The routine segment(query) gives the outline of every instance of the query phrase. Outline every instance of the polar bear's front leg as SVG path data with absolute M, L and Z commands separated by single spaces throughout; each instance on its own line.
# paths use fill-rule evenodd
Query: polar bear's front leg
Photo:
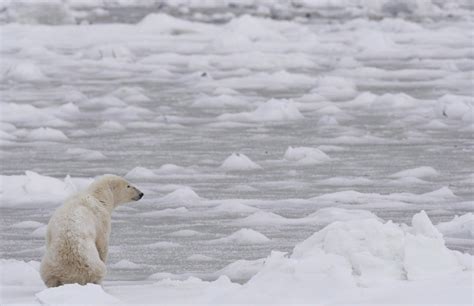
M 98 239 L 96 243 L 96 247 L 98 251 L 99 255 L 99 259 L 100 258 L 102 262 L 106 263 L 106 262 L 108 255 L 108 239 L 104 238 L 105 239 Z

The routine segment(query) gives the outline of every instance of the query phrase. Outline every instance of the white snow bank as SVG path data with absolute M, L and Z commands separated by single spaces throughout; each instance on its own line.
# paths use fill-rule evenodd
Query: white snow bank
M 210 243 L 214 244 L 225 243 L 248 244 L 257 244 L 266 243 L 270 241 L 270 239 L 264 235 L 254 230 L 246 228 L 244 228 L 235 232 L 228 236 L 208 241 Z
M 161 203 L 174 204 L 179 205 L 177 204 L 188 205 L 193 205 L 200 204 L 202 199 L 201 197 L 196 194 L 192 188 L 185 186 L 187 187 L 181 187 L 157 200 Z
M 262 167 L 253 161 L 245 155 L 241 153 L 233 153 L 223 161 L 223 162 L 220 166 L 221 169 L 228 171 L 238 171 L 255 170 L 262 169 Z
M 30 285 L 43 285 L 43 282 L 36 267 L 38 262 L 31 262 L 27 263 L 13 259 L 0 259 L 0 265 L 1 285 L 2 287 L 15 285 L 19 286 Z
M 112 264 L 108 265 L 112 268 L 119 269 L 140 269 L 142 266 L 131 261 L 124 259 Z
M 474 97 L 446 94 L 439 99 L 437 104 L 435 110 L 439 116 L 446 117 L 450 119 L 460 119 L 467 122 L 472 122 L 473 118 L 474 108 Z
M 125 175 L 125 178 L 132 179 L 138 179 L 136 180 L 145 179 L 152 179 L 158 177 L 153 171 L 147 168 L 143 167 L 136 167 L 131 170 Z
M 108 158 L 105 155 L 99 151 L 86 149 L 82 148 L 70 148 L 66 150 L 66 154 L 67 154 L 71 155 L 74 159 L 81 160 L 89 161 L 98 160 L 104 160 Z
M 191 169 L 173 164 L 165 164 L 159 167 L 156 171 L 155 169 L 155 173 L 162 175 L 180 175 L 193 174 L 197 172 L 193 169 Z
M 34 230 L 31 234 L 31 236 L 38 238 L 40 238 L 45 239 L 47 232 L 47 225 L 44 225 Z
M 23 221 L 14 224 L 11 226 L 12 228 L 27 229 L 36 229 L 40 227 L 46 225 L 42 223 L 35 221 Z
M 317 83 L 317 87 L 310 92 L 318 94 L 328 99 L 333 100 L 347 100 L 352 98 L 357 95 L 357 90 L 355 84 L 352 80 L 339 77 L 331 76 L 326 76 L 319 79 Z
M 151 102 L 151 99 L 143 93 L 143 88 L 136 86 L 131 87 L 127 86 L 125 86 L 117 89 L 112 92 L 111 94 L 129 103 L 146 103 Z
M 9 289 L 4 292 L 6 300 L 13 303 L 20 287 L 24 290 L 20 299 L 32 303 L 39 302 L 48 304 L 71 303 L 93 303 L 114 304 L 118 299 L 129 304 L 145 303 L 151 300 L 167 304 L 199 303 L 206 304 L 270 304 L 276 301 L 283 304 L 382 304 L 396 300 L 408 304 L 470 304 L 472 300 L 472 256 L 447 249 L 441 235 L 433 225 L 425 213 L 413 215 L 412 226 L 383 221 L 374 218 L 333 222 L 295 246 L 292 253 L 272 252 L 268 258 L 255 260 L 239 260 L 217 271 L 216 275 L 226 275 L 236 280 L 251 279 L 242 285 L 230 282 L 229 278 L 224 276 L 212 282 L 206 282 L 194 277 L 178 276 L 168 273 L 158 273 L 149 279 L 156 281 L 151 284 L 122 283 L 118 284 L 105 284 L 104 288 L 110 295 L 97 285 L 68 285 L 42 291 L 36 294 L 38 301 L 28 300 L 28 295 L 33 295 L 44 288 L 38 272 L 39 262 L 26 263 L 15 260 L 0 260 L 1 275 L 1 286 Z M 173 248 L 180 245 L 168 242 L 158 242 L 148 246 L 152 248 Z M 194 254 L 188 260 L 210 260 L 207 256 Z M 136 266 L 124 260 L 124 267 Z M 249 237 L 260 236 L 250 231 Z M 326 213 L 320 213 L 320 218 L 325 218 Z
M 134 56 L 132 52 L 127 48 L 122 45 L 114 45 L 109 44 L 105 45 L 101 45 L 95 46 L 91 48 L 90 47 L 85 50 L 78 53 L 77 56 L 81 58 L 93 60 L 109 60 L 130 62 L 134 61 Z
M 138 24 L 141 29 L 146 31 L 150 31 L 154 33 L 167 34 L 173 35 L 186 34 L 196 33 L 200 32 L 204 32 L 208 33 L 213 31 L 215 29 L 213 26 L 202 23 L 194 22 L 181 19 L 165 14 L 161 13 L 152 13 L 143 18 Z
M 30 61 L 24 61 L 11 65 L 5 73 L 5 78 L 21 82 L 31 82 L 44 81 L 48 79 L 43 72 L 40 67 L 34 63 Z
M 0 117 L 0 121 L 5 124 L 15 124 L 15 125 L 32 127 L 41 126 L 51 126 L 55 127 L 64 126 L 70 126 L 71 124 L 61 119 L 65 116 L 77 114 L 77 109 L 71 102 L 58 107 L 44 108 L 39 108 L 29 104 L 6 103 L 0 102 L 0 107 L 2 110 L 2 116 Z
M 450 221 L 442 222 L 436 225 L 436 228 L 446 237 L 460 238 L 467 239 L 474 239 L 474 213 L 468 213 L 460 216 L 456 216 Z
M 251 112 L 231 113 L 222 114 L 217 119 L 222 121 L 253 122 L 266 122 L 285 121 L 298 120 L 303 118 L 303 116 L 299 111 L 295 104 L 292 100 L 281 99 L 279 100 L 275 99 L 271 99 L 257 107 L 257 109 Z
M 24 175 L 11 175 L 13 176 L 4 175 L 0 176 L 0 206 L 4 207 L 40 205 L 43 206 L 56 206 L 67 197 L 74 193 L 87 187 L 92 181 L 92 179 L 80 178 L 72 178 L 68 176 L 62 180 L 52 177 L 44 176 L 32 171 L 26 171 Z
M 340 221 L 371 219 L 379 219 L 374 214 L 366 210 L 352 209 L 346 209 L 334 207 L 329 207 L 320 209 L 317 211 L 304 217 L 298 218 L 287 218 L 271 212 L 259 211 L 241 219 L 236 220 L 235 223 L 240 225 L 253 226 L 280 225 L 312 224 L 324 226 L 333 222 Z
M 330 157 L 322 151 L 320 149 L 308 147 L 296 147 L 294 148 L 290 146 L 286 151 L 284 157 L 285 160 L 292 161 L 305 165 L 316 164 L 326 162 L 330 160 Z
M 399 225 L 389 222 L 384 223 L 375 219 L 370 219 L 342 222 L 334 222 L 296 246 L 289 257 L 280 252 L 274 252 L 265 261 L 263 268 L 239 290 L 228 298 L 243 303 L 247 302 L 260 303 L 271 302 L 277 295 L 280 303 L 309 303 L 347 301 L 354 303 L 360 299 L 366 299 L 376 292 L 369 290 L 379 286 L 383 283 L 386 288 L 405 280 L 416 281 L 426 278 L 442 277 L 449 278 L 462 273 L 466 268 L 460 261 L 456 252 L 446 248 L 442 239 L 432 237 L 432 233 L 425 237 L 424 228 L 432 227 L 430 220 L 422 213 L 415 216 L 416 221 L 411 230 L 418 233 L 412 234 Z M 342 297 L 339 292 L 345 292 Z
M 101 304 L 105 305 L 112 304 L 117 304 L 120 300 L 105 292 L 100 285 L 90 284 L 83 286 L 76 284 L 68 284 L 59 287 L 46 289 L 36 294 L 37 299 L 43 304 L 53 305 L 64 304 Z
M 261 270 L 264 264 L 265 259 L 250 260 L 245 260 L 241 259 L 231 263 L 223 268 L 213 273 L 217 276 L 225 275 L 226 276 L 233 281 L 238 280 L 247 280 L 249 279 Z
M 66 141 L 70 139 L 60 130 L 46 127 L 46 128 L 42 127 L 40 128 L 34 129 L 32 130 L 26 135 L 27 139 L 37 141 Z
M 421 166 L 423 167 L 419 167 L 411 169 L 400 171 L 389 176 L 392 177 L 397 178 L 412 177 L 419 178 L 430 177 L 439 175 L 438 171 L 431 167 L 425 166 Z

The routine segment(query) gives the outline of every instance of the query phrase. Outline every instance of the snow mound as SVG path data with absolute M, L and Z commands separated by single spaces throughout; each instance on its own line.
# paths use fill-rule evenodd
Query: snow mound
M 151 102 L 151 99 L 143 93 L 143 88 L 134 86 L 135 87 L 121 87 L 117 89 L 111 93 L 112 95 L 117 97 L 124 101 L 128 102 L 129 103 L 146 103 Z
M 283 224 L 288 223 L 288 219 L 284 217 L 277 214 L 270 212 L 258 211 L 248 216 L 237 221 L 239 224 L 246 225 L 256 225 L 277 224 Z
M 385 223 L 376 219 L 369 219 L 332 223 L 296 246 L 289 257 L 280 252 L 274 252 L 266 259 L 262 269 L 243 286 L 234 296 L 242 303 L 250 300 L 261 303 L 268 302 L 276 295 L 281 303 L 301 303 L 309 301 L 322 301 L 321 294 L 328 297 L 337 297 L 342 292 L 360 294 L 360 287 L 376 286 L 382 282 L 397 282 L 404 280 L 416 281 L 432 277 L 447 277 L 453 273 L 462 273 L 466 268 L 459 259 L 456 252 L 447 249 L 442 239 L 434 237 L 432 232 L 426 237 L 423 230 L 434 226 L 423 212 L 413 217 L 417 220 L 410 230 L 389 221 Z M 281 292 L 287 293 L 282 297 Z M 258 294 L 265 291 L 265 295 Z M 410 231 L 417 232 L 413 235 Z
M 183 19 L 176 18 L 166 14 L 160 13 L 152 13 L 143 18 L 137 25 L 142 29 L 151 31 L 155 33 L 174 35 L 196 33 L 202 31 L 211 31 L 214 27 L 201 23 L 188 21 Z
M 72 155 L 75 159 L 80 160 L 90 161 L 97 160 L 103 160 L 107 159 L 107 157 L 99 151 L 80 148 L 70 148 L 66 150 L 66 154 Z
M 78 284 L 68 284 L 59 287 L 46 289 L 36 294 L 37 299 L 43 304 L 93 304 L 101 304 L 105 305 L 112 304 L 116 304 L 120 302 L 118 299 L 106 293 L 100 285 L 90 284 L 82 286 Z
M 224 275 L 233 281 L 239 280 L 240 281 L 249 279 L 261 270 L 264 264 L 265 259 L 259 259 L 255 260 L 238 260 L 229 264 L 223 268 L 213 273 L 218 276 Z
M 152 179 L 158 177 L 153 171 L 147 168 L 143 167 L 135 167 L 126 174 L 125 177 L 129 179 L 138 179 L 136 180 L 143 179 Z
M 237 231 L 226 237 L 220 238 L 218 239 L 210 240 L 209 243 L 226 243 L 247 244 L 258 244 L 267 243 L 271 240 L 264 235 L 252 229 L 245 228 Z
M 99 131 L 112 132 L 118 132 L 125 131 L 126 129 L 123 125 L 118 122 L 114 121 L 106 121 L 97 127 Z
M 331 76 L 326 76 L 319 79 L 317 83 L 317 87 L 312 90 L 311 93 L 316 93 L 328 99 L 333 100 L 333 99 L 340 100 L 347 100 L 352 98 L 357 95 L 357 90 L 354 82 L 351 80 L 339 77 Z
M 436 228 L 446 237 L 455 238 L 470 239 L 474 239 L 474 213 L 468 213 L 461 216 L 455 216 L 451 221 L 443 222 L 436 225 Z
M 262 167 L 248 158 L 247 156 L 241 153 L 233 153 L 233 154 L 226 158 L 220 166 L 221 169 L 228 171 L 242 171 L 255 170 L 262 169 Z
M 35 266 L 35 262 L 31 262 L 27 263 L 23 261 L 19 261 L 14 259 L 0 259 L 0 267 L 1 283 L 2 287 L 4 286 L 17 285 L 21 286 L 30 285 L 43 285 L 43 282 Z
M 334 207 L 330 207 L 326 208 L 323 208 L 309 215 L 304 218 L 310 220 L 313 224 L 313 222 L 320 225 L 327 225 L 334 222 L 339 221 L 343 222 L 348 221 L 354 220 L 373 219 L 380 220 L 377 216 L 370 212 L 366 210 L 352 209 L 346 209 Z
M 31 82 L 44 81 L 48 79 L 44 74 L 40 68 L 35 63 L 28 61 L 23 61 L 13 65 L 7 70 L 6 75 L 7 78 L 20 82 Z
M 63 132 L 57 129 L 40 127 L 42 128 L 33 129 L 26 135 L 27 139 L 35 141 L 54 141 L 52 142 L 60 141 L 60 142 L 64 141 L 68 141 L 69 139 Z
M 411 169 L 403 170 L 393 174 L 389 177 L 400 178 L 409 177 L 422 178 L 435 176 L 439 175 L 438 171 L 431 167 L 425 166 L 421 166 L 423 167 L 419 167 Z
M 134 60 L 134 56 L 132 52 L 127 48 L 122 45 L 98 45 L 100 46 L 95 46 L 91 48 L 87 48 L 85 51 L 81 51 L 78 56 L 85 59 L 96 60 L 111 60 L 131 62 Z
M 120 261 L 110 265 L 111 268 L 120 269 L 140 269 L 142 266 L 133 262 L 123 259 L 125 260 L 120 260 Z
M 296 147 L 294 148 L 290 146 L 286 151 L 284 157 L 285 160 L 292 161 L 305 165 L 322 163 L 325 162 L 330 161 L 330 157 L 322 151 L 320 149 L 308 147 Z
M 200 204 L 202 198 L 197 195 L 192 188 L 185 186 L 187 187 L 181 187 L 159 199 L 159 202 L 165 203 L 178 204 L 191 205 L 196 204 Z
M 161 166 L 155 171 L 156 173 L 165 175 L 192 174 L 196 172 L 192 169 L 190 169 L 173 164 L 165 164 Z
M 454 119 L 460 119 L 467 122 L 472 122 L 473 118 L 474 106 L 474 99 L 473 97 L 453 95 L 451 94 L 446 94 L 439 99 L 435 109 L 438 115 L 445 118 Z
M 31 234 L 32 236 L 37 238 L 41 238 L 45 239 L 47 232 L 47 225 L 44 225 L 34 230 Z
M 231 113 L 223 114 L 218 117 L 218 120 L 222 121 L 263 122 L 271 122 L 286 121 L 299 120 L 304 118 L 292 100 L 280 99 L 272 99 L 256 107 L 258 108 L 251 112 Z
M 40 205 L 56 206 L 67 197 L 76 192 L 83 189 L 91 183 L 93 179 L 77 178 L 71 178 L 68 176 L 62 180 L 52 177 L 44 176 L 32 171 L 26 171 L 24 175 L 18 175 L 8 176 L 6 175 L 0 176 L 0 206 L 4 207 Z

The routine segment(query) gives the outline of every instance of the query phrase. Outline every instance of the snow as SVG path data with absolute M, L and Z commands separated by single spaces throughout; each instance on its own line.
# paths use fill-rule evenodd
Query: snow
M 126 174 L 125 177 L 131 179 L 152 179 L 157 177 L 157 175 L 151 170 L 144 167 L 135 167 Z
M 72 179 L 68 176 L 62 180 L 52 177 L 44 176 L 32 171 L 26 171 L 24 175 L 1 176 L 1 182 L 0 186 L 1 190 L 0 199 L 3 207 L 41 205 L 46 206 L 56 206 L 68 196 L 84 188 L 93 181 L 91 179 L 79 178 Z
M 44 141 L 65 141 L 69 140 L 67 136 L 61 131 L 57 129 L 49 128 L 45 128 L 41 127 L 41 128 L 31 130 L 27 135 L 27 138 L 31 140 Z
M 0 180 L 0 212 L 3 221 L 0 266 L 0 304 L 122 303 L 127 304 L 272 304 L 347 305 L 426 304 L 472 304 L 472 249 L 473 245 L 472 156 L 473 109 L 472 84 L 472 4 L 467 0 L 366 1 L 358 0 L 290 1 L 134 0 L 0 0 L 1 78 L 0 152 L 3 158 Z M 49 216 L 67 197 L 84 189 L 96 176 L 111 172 L 126 177 L 147 195 L 139 202 L 119 207 L 113 214 L 107 274 L 102 285 L 70 285 L 47 290 L 38 274 Z
M 253 161 L 245 155 L 241 153 L 232 153 L 231 155 L 224 160 L 220 166 L 220 168 L 226 171 L 242 171 L 255 170 L 262 169 L 262 167 Z
M 284 155 L 284 159 L 290 161 L 294 161 L 300 164 L 305 165 L 317 164 L 329 161 L 330 157 L 322 151 L 320 149 L 307 147 L 295 147 L 289 146 Z
M 7 70 L 6 75 L 7 78 L 13 80 L 20 82 L 30 82 L 43 81 L 47 80 L 47 78 L 41 69 L 37 65 L 32 62 L 27 61 L 23 61 L 13 65 Z
M 442 233 L 444 237 L 448 237 L 468 239 L 474 239 L 474 213 L 467 213 L 460 216 L 455 216 L 452 220 L 440 223 L 436 225 L 437 229 Z
M 123 269 L 138 269 L 142 267 L 142 266 L 133 262 L 124 259 L 110 265 L 112 268 Z
M 223 114 L 218 117 L 218 120 L 224 121 L 261 122 L 267 122 L 299 120 L 303 118 L 303 116 L 295 105 L 294 101 L 288 100 L 280 100 L 272 99 L 257 107 L 254 111 L 250 112 L 234 113 L 229 113 Z
M 438 171 L 431 167 L 429 167 L 423 166 L 425 167 L 420 167 L 412 169 L 403 170 L 398 172 L 391 175 L 391 177 L 398 178 L 411 177 L 420 178 L 431 177 L 439 175 Z
M 90 284 L 83 286 L 76 284 L 69 284 L 59 287 L 46 289 L 36 294 L 36 296 L 42 304 L 69 304 L 73 303 L 84 304 L 116 304 L 120 301 L 104 291 L 100 285 Z
M 266 243 L 270 241 L 270 239 L 261 233 L 251 229 L 247 228 L 243 228 L 225 237 L 212 240 L 209 241 L 209 243 L 216 244 L 224 243 L 247 244 L 257 244 Z

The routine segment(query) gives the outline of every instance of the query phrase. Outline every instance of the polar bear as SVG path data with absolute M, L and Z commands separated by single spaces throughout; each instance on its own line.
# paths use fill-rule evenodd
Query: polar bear
M 143 193 L 124 179 L 114 175 L 104 175 L 93 182 L 86 191 L 75 195 L 70 198 L 60 207 L 56 210 L 48 223 L 46 241 L 46 251 L 42 261 L 40 270 L 41 276 L 47 287 L 54 287 L 70 283 L 78 283 L 83 285 L 87 283 L 100 283 L 106 273 L 106 262 L 108 250 L 108 243 L 111 227 L 111 214 L 114 208 L 121 204 L 132 201 L 137 201 L 143 197 Z

